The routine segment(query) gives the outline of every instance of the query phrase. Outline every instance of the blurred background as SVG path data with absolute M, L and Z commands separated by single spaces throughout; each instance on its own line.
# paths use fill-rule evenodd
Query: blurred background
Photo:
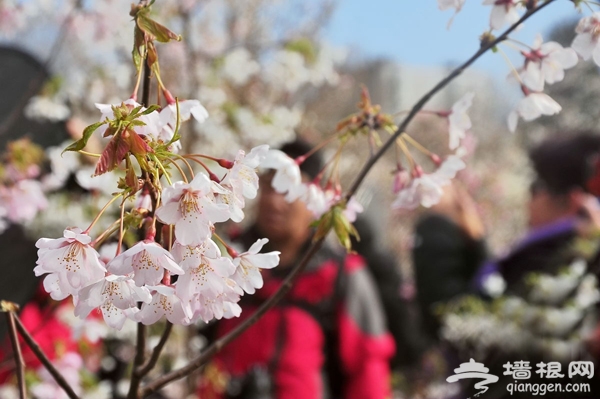
M 333 132 L 338 121 L 356 110 L 362 83 L 369 89 L 373 104 L 380 104 L 384 113 L 396 114 L 409 109 L 416 100 L 479 48 L 479 37 L 487 28 L 490 9 L 470 0 L 447 28 L 452 12 L 440 12 L 435 1 L 282 0 L 195 0 L 157 1 L 153 8 L 156 19 L 184 37 L 182 42 L 158 46 L 163 79 L 170 90 L 181 98 L 198 98 L 211 115 L 204 124 L 192 123 L 184 134 L 184 150 L 231 157 L 240 149 L 266 143 L 276 147 L 298 135 L 315 143 Z M 119 103 L 131 95 L 135 70 L 131 62 L 132 28 L 128 2 L 112 0 L 29 0 L 0 0 L 0 87 L 4 87 L 0 102 L 0 145 L 26 134 L 43 144 L 31 122 L 84 126 L 96 121 L 99 114 L 93 103 Z M 469 113 L 474 125 L 465 142 L 467 167 L 457 178 L 472 197 L 486 227 L 488 248 L 492 256 L 505 252 L 526 227 L 526 204 L 532 174 L 526 152 L 534 145 L 565 130 L 594 128 L 600 115 L 600 76 L 594 63 L 581 63 L 566 75 L 565 79 L 546 90 L 564 109 L 559 115 L 521 124 L 514 135 L 507 130 L 506 117 L 521 95 L 518 83 L 508 78 L 510 66 L 500 53 L 488 53 L 426 105 L 427 110 L 446 110 L 467 92 L 475 92 L 474 104 Z M 391 181 L 396 164 L 391 154 L 376 166 L 357 196 L 378 231 L 378 240 L 396 253 L 403 280 L 402 294 L 409 302 L 415 295 L 413 260 L 414 226 L 421 212 L 393 212 L 389 210 L 393 197 Z M 531 45 L 537 32 L 568 47 L 573 39 L 577 17 L 570 2 L 563 2 L 534 17 L 514 37 Z M 445 120 L 423 113 L 409 126 L 409 133 L 439 155 L 448 154 Z M 367 154 L 349 150 L 343 159 L 346 178 L 350 180 Z M 23 67 L 29 63 L 15 55 L 15 50 L 26 53 L 43 65 L 43 69 Z M 504 47 L 507 57 L 518 67 L 523 62 L 514 48 Z M 30 82 L 25 93 L 14 81 Z M 564 18 L 568 10 L 574 19 Z

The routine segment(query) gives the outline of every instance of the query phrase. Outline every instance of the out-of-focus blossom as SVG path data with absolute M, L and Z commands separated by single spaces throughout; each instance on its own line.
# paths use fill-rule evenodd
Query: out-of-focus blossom
M 34 96 L 29 101 L 24 110 L 24 114 L 28 118 L 40 121 L 46 120 L 52 122 L 56 122 L 66 120 L 70 115 L 70 109 L 56 98 L 49 98 L 45 96 Z
M 459 147 L 461 140 L 465 137 L 466 133 L 472 126 L 471 121 L 466 111 L 471 107 L 474 93 L 466 93 L 459 101 L 454 104 L 448 117 L 449 123 L 449 148 L 453 150 Z
M 552 84 L 563 80 L 564 76 L 564 70 L 574 67 L 578 61 L 577 53 L 572 48 L 563 48 L 558 42 L 549 42 L 543 43 L 542 36 L 538 34 L 530 52 L 523 52 L 525 59 L 525 66 L 521 74 L 522 82 L 533 91 L 540 92 L 544 89 L 544 83 Z
M 260 66 L 252 57 L 251 53 L 245 48 L 240 47 L 233 50 L 226 55 L 224 59 L 221 71 L 224 77 L 237 86 L 241 86 L 247 83 L 250 78 L 251 77 L 260 71 Z
M 297 191 L 293 190 L 302 185 L 301 171 L 295 160 L 291 158 L 286 154 L 279 150 L 271 149 L 267 154 L 260 167 L 276 170 L 271 183 L 273 188 L 279 193 L 283 194 L 288 193 L 287 200 L 293 200 Z
M 577 35 L 570 46 L 585 60 L 592 58 L 597 65 L 600 65 L 600 12 L 597 12 L 590 16 L 582 18 L 577 25 L 576 30 Z
M 522 98 L 515 109 L 508 115 L 508 126 L 510 131 L 514 132 L 517 126 L 519 117 L 526 121 L 531 121 L 543 115 L 553 115 L 558 113 L 563 109 L 558 103 L 545 93 L 532 92 Z
M 493 6 L 490 18 L 490 25 L 493 30 L 498 30 L 507 25 L 511 25 L 518 21 L 520 17 L 517 8 L 520 3 L 516 0 L 484 0 L 483 4 Z
M 4 186 L 0 186 L 0 202 L 6 211 L 8 220 L 14 223 L 24 223 L 31 222 L 40 211 L 45 210 L 48 204 L 46 197 L 43 192 L 41 182 L 27 179 L 18 181 L 13 185 L 8 187 Z

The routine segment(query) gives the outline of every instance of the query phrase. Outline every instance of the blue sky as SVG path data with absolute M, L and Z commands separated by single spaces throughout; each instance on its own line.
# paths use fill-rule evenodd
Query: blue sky
M 383 57 L 406 63 L 426 66 L 456 64 L 469 58 L 478 48 L 478 36 L 488 28 L 491 6 L 482 6 L 482 0 L 467 0 L 463 9 L 455 18 L 450 30 L 445 29 L 453 13 L 450 9 L 443 12 L 437 9 L 437 0 L 340 0 L 335 13 L 326 31 L 326 39 L 335 45 L 347 46 L 365 57 Z M 522 29 L 512 36 L 531 45 L 536 32 L 541 32 L 545 37 L 550 27 L 563 20 L 576 19 L 580 16 L 569 1 L 558 1 L 530 18 Z M 503 79 L 508 74 L 509 68 L 502 57 L 498 54 L 488 53 L 478 60 L 474 67 L 488 71 Z M 515 52 L 505 47 L 507 53 L 515 53 L 514 61 L 521 62 Z

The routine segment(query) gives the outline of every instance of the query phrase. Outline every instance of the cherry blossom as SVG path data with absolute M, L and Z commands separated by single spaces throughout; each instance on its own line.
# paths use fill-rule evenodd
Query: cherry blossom
M 452 109 L 448 117 L 449 123 L 449 148 L 453 150 L 459 147 L 461 139 L 465 137 L 466 132 L 472 127 L 471 121 L 466 111 L 471 107 L 474 96 L 474 93 L 468 93 L 452 106 Z
M 409 185 L 399 192 L 392 204 L 392 209 L 405 209 L 412 210 L 417 208 L 420 204 L 425 207 L 430 207 L 438 203 L 443 193 L 442 184 L 435 178 L 430 175 L 424 174 L 419 177 L 412 179 Z
M 490 25 L 492 29 L 497 30 L 501 29 L 504 25 L 511 25 L 518 21 L 520 17 L 517 11 L 517 7 L 519 3 L 517 0 L 484 0 L 483 4 L 486 5 L 494 5 L 493 6 L 490 18 Z
M 17 182 L 11 186 L 0 186 L 0 202 L 6 210 L 7 219 L 14 223 L 24 223 L 31 222 L 40 211 L 46 209 L 48 203 L 46 197 L 43 192 L 41 183 L 36 180 L 25 179 Z
M 147 288 L 136 286 L 132 278 L 128 276 L 108 275 L 103 279 L 80 290 L 75 310 L 75 315 L 81 318 L 86 318 L 93 309 L 100 308 L 105 321 L 110 327 L 120 330 L 128 318 L 135 319 L 136 314 L 139 310 L 137 307 L 137 302 L 143 302 L 148 303 L 152 301 L 152 297 Z
M 460 12 L 463 6 L 464 6 L 465 0 L 438 0 L 438 8 L 443 11 L 449 9 L 455 9 L 454 15 L 452 17 L 449 21 L 447 25 L 449 29 L 451 25 L 454 18 L 458 12 Z
M 302 184 L 301 170 L 295 160 L 291 158 L 280 150 L 270 149 L 265 158 L 261 164 L 262 167 L 269 169 L 274 169 L 276 171 L 271 183 L 273 188 L 279 193 L 283 194 L 288 193 L 286 197 L 287 201 L 292 201 L 298 198 L 301 193 L 298 191 Z
M 543 43 L 542 36 L 538 34 L 530 52 L 522 52 L 525 57 L 525 67 L 521 73 L 521 77 L 524 84 L 534 91 L 543 91 L 545 82 L 552 84 L 563 80 L 564 76 L 564 70 L 574 67 L 578 61 L 577 53 L 572 48 L 563 48 L 558 42 L 549 42 Z
M 454 154 L 448 156 L 441 164 L 436 171 L 431 174 L 431 177 L 441 185 L 445 185 L 449 183 L 451 179 L 455 177 L 457 172 L 465 168 L 466 166 L 465 162 L 464 162 L 459 155 Z
M 136 319 L 146 325 L 154 324 L 164 316 L 166 317 L 168 321 L 174 324 L 184 325 L 189 324 L 193 313 L 190 304 L 182 301 L 175 295 L 175 288 L 162 285 L 158 286 L 147 286 L 148 289 L 155 291 L 152 295 L 152 302 L 142 304 L 141 311 L 136 314 Z
M 600 45 L 599 47 L 600 39 L 600 12 L 596 12 L 591 16 L 582 18 L 579 22 L 575 30 L 577 35 L 570 46 L 585 60 L 589 60 L 592 56 L 596 65 L 600 65 Z
M 438 0 L 438 5 L 439 9 L 443 11 L 447 9 L 454 8 L 457 12 L 461 10 L 465 2 L 465 0 Z
M 515 132 L 519 117 L 526 121 L 531 121 L 543 115 L 555 115 L 563 109 L 558 103 L 545 93 L 531 92 L 521 99 L 516 108 L 508 115 L 508 126 L 510 131 Z
M 64 299 L 68 294 L 75 295 L 82 288 L 98 281 L 104 277 L 106 269 L 97 252 L 90 245 L 91 237 L 78 228 L 64 230 L 64 238 L 55 239 L 41 238 L 35 243 L 38 250 L 38 257 L 37 266 L 33 269 L 37 277 L 45 273 L 53 273 L 45 278 L 44 287 L 56 298 Z
M 219 294 L 223 293 L 226 285 L 225 280 L 237 270 L 230 258 L 222 257 L 218 246 L 210 239 L 198 246 L 184 246 L 176 242 L 172 250 L 174 257 L 185 271 L 184 275 L 180 276 L 177 282 L 176 290 L 177 294 L 182 300 L 191 302 L 196 294 L 202 294 L 208 297 L 211 296 L 215 297 Z
M 347 202 L 347 204 L 343 212 L 342 212 L 346 219 L 351 223 L 355 222 L 358 214 L 363 212 L 364 210 L 364 206 L 353 197 Z
M 162 280 L 165 270 L 178 275 L 184 273 L 183 269 L 175 262 L 171 254 L 156 242 L 148 240 L 139 242 L 135 245 L 119 255 L 109 262 L 107 266 L 108 271 L 115 274 L 124 275 L 134 273 L 134 278 L 135 284 L 139 287 L 146 285 L 156 285 Z
M 250 247 L 248 251 L 241 254 L 232 260 L 237 269 L 231 278 L 245 291 L 250 294 L 254 294 L 256 288 L 262 288 L 263 284 L 263 280 L 259 269 L 270 269 L 276 267 L 279 263 L 280 251 L 274 251 L 263 254 L 259 253 L 262 248 L 269 240 L 264 238 L 258 240 Z
M 163 205 L 156 210 L 156 215 L 163 223 L 175 225 L 175 234 L 179 242 L 184 245 L 199 245 L 209 237 L 212 231 L 212 223 L 225 221 L 230 218 L 229 207 L 225 204 L 216 204 L 211 190 L 213 185 L 206 175 L 198 173 L 190 183 L 178 182 L 164 189 L 162 195 Z
M 246 198 L 251 199 L 256 197 L 259 185 L 259 180 L 256 169 L 267 156 L 269 149 L 269 145 L 261 145 L 253 148 L 246 156 L 244 151 L 240 149 L 231 169 L 221 183 L 229 185 L 233 188 L 233 191 L 241 194 Z
M 194 315 L 191 322 L 194 322 L 200 319 L 206 322 L 216 319 L 239 317 L 242 309 L 237 303 L 243 294 L 243 290 L 239 287 L 237 283 L 231 279 L 225 279 L 224 291 L 215 297 L 211 295 L 207 296 L 206 295 L 198 294 L 192 304 L 194 307 Z

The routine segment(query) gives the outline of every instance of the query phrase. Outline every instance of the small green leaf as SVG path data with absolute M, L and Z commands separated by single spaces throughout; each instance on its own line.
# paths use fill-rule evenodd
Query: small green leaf
M 82 138 L 68 146 L 68 147 L 64 149 L 62 153 L 69 151 L 78 151 L 82 150 L 86 146 L 89 139 L 96 129 L 97 129 L 101 126 L 107 123 L 109 121 L 102 121 L 93 124 L 87 127 L 86 128 L 83 133 Z
M 151 105 L 146 109 L 146 110 L 141 113 L 141 115 L 147 115 L 151 113 L 160 109 L 161 108 L 159 105 L 155 104 Z
M 176 34 L 164 26 L 151 19 L 146 16 L 146 13 L 138 13 L 136 20 L 137 25 L 140 29 L 146 33 L 155 37 L 157 41 L 165 43 L 171 40 L 181 41 L 181 36 Z

